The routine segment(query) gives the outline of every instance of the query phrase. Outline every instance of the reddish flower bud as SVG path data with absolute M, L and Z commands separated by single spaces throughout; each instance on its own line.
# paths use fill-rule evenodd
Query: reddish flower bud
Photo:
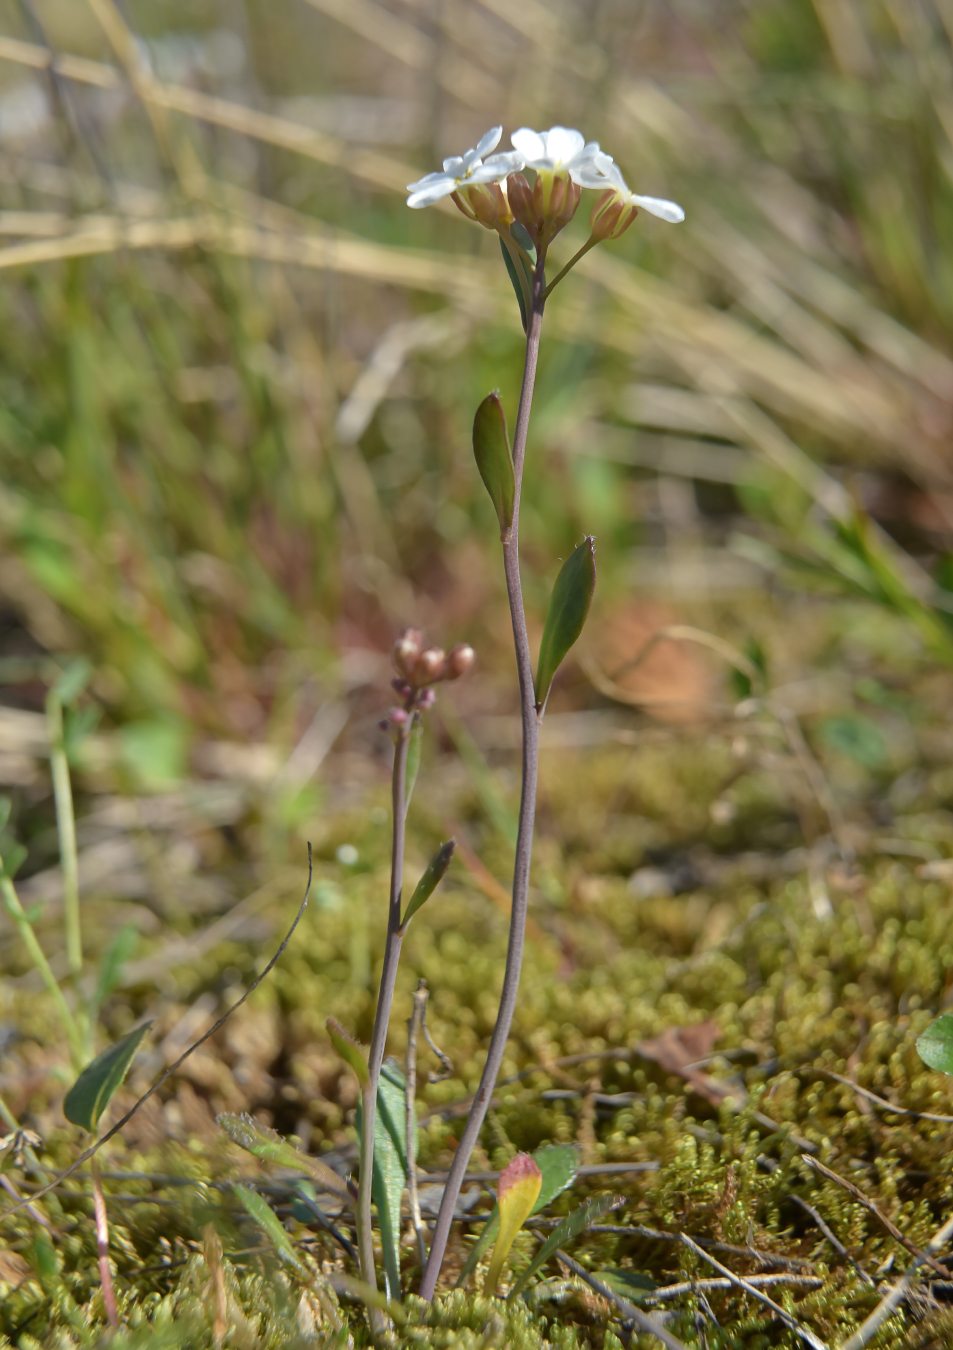
M 494 229 L 498 224 L 507 225 L 513 221 L 514 216 L 506 197 L 498 183 L 474 185 L 466 189 L 467 200 L 475 218 L 487 228 Z
M 509 174 L 507 181 L 507 198 L 515 219 L 521 223 L 529 234 L 535 247 L 539 248 L 542 225 L 542 213 L 535 208 L 534 191 L 522 173 Z
M 420 653 L 415 666 L 413 676 L 416 683 L 420 684 L 431 683 L 444 677 L 444 670 L 445 654 L 443 649 L 431 647 Z
M 590 220 L 592 233 L 595 238 L 600 241 L 617 238 L 632 224 L 638 213 L 638 207 L 627 202 L 613 189 L 602 194 L 593 209 Z
M 421 690 L 417 698 L 417 705 L 420 710 L 425 711 L 429 710 L 436 703 L 436 694 L 432 687 L 428 686 Z
M 412 678 L 415 666 L 420 655 L 423 642 L 423 636 L 419 629 L 409 627 L 402 631 L 395 643 L 392 652 L 392 659 L 395 667 L 400 674 L 408 678 Z
M 445 664 L 447 680 L 454 680 L 467 673 L 475 661 L 475 651 L 469 644 L 461 643 L 453 647 L 447 656 Z
M 407 723 L 409 716 L 408 712 L 404 708 L 395 707 L 390 710 L 388 714 L 388 721 L 393 726 L 400 726 Z

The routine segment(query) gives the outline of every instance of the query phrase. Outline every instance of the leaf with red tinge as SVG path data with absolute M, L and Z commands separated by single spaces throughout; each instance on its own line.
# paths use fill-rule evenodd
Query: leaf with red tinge
M 512 1160 L 501 1174 L 498 1183 L 499 1232 L 483 1289 L 484 1295 L 494 1295 L 504 1263 L 517 1234 L 533 1210 L 542 1185 L 542 1173 L 531 1156 L 520 1153 Z

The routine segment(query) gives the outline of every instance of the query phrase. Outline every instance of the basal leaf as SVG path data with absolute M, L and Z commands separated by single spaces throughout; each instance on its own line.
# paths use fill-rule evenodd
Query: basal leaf
M 355 1073 L 362 1089 L 369 1085 L 370 1078 L 366 1055 L 356 1040 L 333 1018 L 327 1018 L 326 1025 L 333 1046 L 342 1059 L 349 1065 Z
M 506 535 L 512 525 L 515 495 L 515 477 L 504 412 L 497 392 L 493 391 L 478 406 L 473 425 L 473 448 L 478 469 L 495 508 L 500 525 L 501 537 Z
M 431 860 L 416 887 L 405 911 L 400 928 L 401 933 L 405 933 L 413 916 L 429 898 L 445 874 L 450 864 L 456 845 L 455 840 L 452 839 L 443 844 Z
M 608 1269 L 592 1272 L 598 1279 L 615 1293 L 637 1305 L 646 1295 L 655 1291 L 658 1286 L 649 1276 L 637 1271 L 618 1269 Z
M 540 1213 L 573 1182 L 578 1171 L 579 1163 L 579 1153 L 575 1145 L 564 1144 L 540 1147 L 532 1156 L 542 1175 L 542 1182 L 539 1194 L 531 1213 Z M 464 1286 L 494 1239 L 499 1229 L 499 1210 L 496 1204 L 479 1237 L 472 1247 L 456 1284 L 457 1288 Z
M 142 1041 L 153 1025 L 151 1021 L 142 1025 L 97 1056 L 81 1073 L 64 1098 L 63 1110 L 67 1120 L 93 1133 L 100 1117 L 124 1079 Z
M 528 1154 L 517 1154 L 500 1175 L 497 1192 L 497 1204 L 499 1216 L 499 1229 L 493 1255 L 487 1273 L 483 1290 L 484 1295 L 494 1296 L 505 1260 L 519 1231 L 532 1212 L 540 1194 L 542 1175 L 534 1160 Z
M 236 1182 L 234 1189 L 246 1210 L 266 1233 L 278 1253 L 279 1257 L 298 1271 L 306 1275 L 311 1274 L 298 1256 L 288 1235 L 277 1216 L 265 1200 L 256 1192 Z
M 396 1061 L 388 1059 L 382 1067 L 377 1089 L 377 1117 L 374 1133 L 374 1161 L 372 1196 L 377 1207 L 385 1269 L 385 1281 L 388 1298 L 400 1298 L 400 1203 L 407 1176 L 406 1101 L 406 1084 L 404 1076 Z M 359 1105 L 357 1115 L 358 1136 L 362 1130 L 363 1113 Z M 414 1128 L 411 1146 L 416 1157 L 418 1131 Z
M 102 1004 L 118 987 L 121 981 L 124 963 L 133 955 L 138 939 L 138 931 L 134 925 L 128 924 L 120 929 L 101 961 L 95 990 L 90 1005 L 93 1017 Z
M 553 589 L 540 648 L 536 682 L 536 703 L 539 714 L 543 711 L 555 674 L 568 652 L 581 634 L 591 603 L 596 577 L 594 538 L 588 535 L 564 563 L 558 575 Z
M 511 1301 L 521 1292 L 538 1269 L 566 1242 L 577 1236 L 594 1221 L 613 1208 L 625 1202 L 623 1197 L 606 1194 L 593 1197 L 562 1220 L 542 1245 L 527 1267 L 523 1270 L 510 1291 L 508 1297 Z
M 355 1200 L 344 1180 L 326 1164 L 301 1152 L 270 1128 L 261 1125 L 247 1114 L 239 1115 L 225 1113 L 217 1116 L 217 1123 L 233 1141 L 263 1161 L 298 1171 L 312 1178 L 326 1191 L 353 1208 Z
M 926 1031 L 917 1039 L 916 1046 L 920 1058 L 931 1068 L 953 1076 L 953 1015 L 947 1013 L 942 1015 L 928 1027 Z

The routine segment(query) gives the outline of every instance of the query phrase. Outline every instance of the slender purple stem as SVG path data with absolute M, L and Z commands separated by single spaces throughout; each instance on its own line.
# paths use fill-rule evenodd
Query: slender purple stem
M 368 1061 L 369 1084 L 362 1094 L 362 1118 L 358 1210 L 362 1272 L 364 1279 L 376 1288 L 371 1231 L 372 1188 L 377 1089 L 384 1053 L 402 942 L 400 930 L 402 885 L 405 845 L 407 761 L 410 737 L 409 724 L 399 730 L 395 748 L 392 783 L 393 825 L 391 880 L 385 953 Z
M 525 366 L 513 444 L 515 492 L 512 528 L 503 541 L 503 560 L 520 685 L 522 730 L 522 788 L 517 839 L 508 948 L 500 1005 L 481 1080 L 455 1153 L 433 1233 L 433 1239 L 420 1290 L 421 1298 L 432 1299 L 441 1269 L 459 1192 L 495 1087 L 515 1011 L 523 956 L 537 789 L 538 729 L 533 674 L 519 572 L 518 530 L 522 475 L 540 342 L 545 286 L 543 271 L 545 257 L 541 255 L 533 277 L 532 305 L 527 329 Z
M 116 1328 L 119 1324 L 119 1320 L 109 1261 L 108 1219 L 102 1185 L 98 1158 L 94 1156 L 91 1160 L 91 1170 L 94 1204 L 95 1224 L 100 1280 L 107 1317 L 111 1327 Z

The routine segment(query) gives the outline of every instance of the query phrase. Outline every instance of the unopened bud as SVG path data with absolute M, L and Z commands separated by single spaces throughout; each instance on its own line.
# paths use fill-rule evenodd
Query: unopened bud
M 417 706 L 421 711 L 425 711 L 431 708 L 436 702 L 436 693 L 432 687 L 428 686 L 420 691 L 417 700 Z
M 393 726 L 401 726 L 407 723 L 409 716 L 408 712 L 404 708 L 395 707 L 390 710 L 388 714 L 388 722 Z
M 392 650 L 392 658 L 394 666 L 401 675 L 411 678 L 423 644 L 423 636 L 419 629 L 413 628 L 405 628 L 397 639 Z
M 534 193 L 524 175 L 520 173 L 513 173 L 507 177 L 507 198 L 515 219 L 526 229 L 535 247 L 539 248 L 543 223 L 541 211 L 537 211 L 534 201 Z
M 391 686 L 399 696 L 406 699 L 412 694 L 412 686 L 405 680 L 399 677 L 397 677 L 391 680 Z
M 444 668 L 445 654 L 442 649 L 430 647 L 419 654 L 414 671 L 414 678 L 417 684 L 430 683 L 444 677 Z
M 452 648 L 448 654 L 445 663 L 447 680 L 454 680 L 466 674 L 472 666 L 475 660 L 475 651 L 469 644 L 461 643 Z

